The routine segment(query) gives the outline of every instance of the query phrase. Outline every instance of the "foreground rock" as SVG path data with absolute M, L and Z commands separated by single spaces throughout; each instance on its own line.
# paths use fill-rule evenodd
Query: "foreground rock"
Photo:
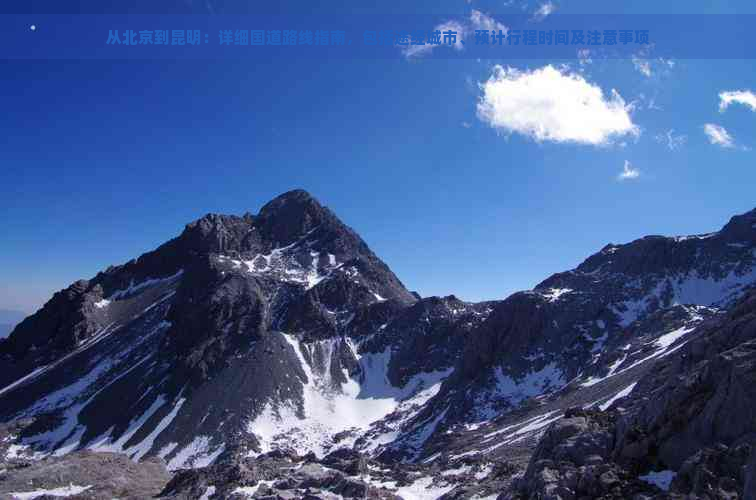
M 574 409 L 567 412 L 563 419 L 553 424 L 542 438 L 525 474 L 516 484 L 515 493 L 508 494 L 507 498 L 545 498 L 567 500 L 582 498 L 634 498 L 638 495 L 652 495 L 658 493 L 658 489 L 634 477 L 625 470 L 610 460 L 613 452 L 614 440 L 613 432 L 617 416 L 616 412 L 589 411 Z
M 387 469 L 383 472 L 378 465 L 356 452 L 344 449 L 333 453 L 319 460 L 313 455 L 301 457 L 293 453 L 278 451 L 253 458 L 248 458 L 234 464 L 221 464 L 199 469 L 180 470 L 167 485 L 161 494 L 162 498 L 181 500 L 204 498 L 240 499 L 249 498 L 306 498 L 310 499 L 323 498 L 397 499 L 401 498 L 387 488 L 382 487 L 382 480 L 391 486 L 411 476 L 409 472 Z
M 123 500 L 139 500 L 156 497 L 170 478 L 163 462 L 158 459 L 152 459 L 137 463 L 120 454 L 79 451 L 60 457 L 52 457 L 37 461 L 16 460 L 11 464 L 5 464 L 6 468 L 0 476 L 0 498 L 14 499 L 17 495 L 22 498 L 31 498 L 30 493 L 46 493 L 56 496 L 61 496 L 65 493 L 75 494 L 75 498 L 98 500 L 111 500 L 115 498 Z

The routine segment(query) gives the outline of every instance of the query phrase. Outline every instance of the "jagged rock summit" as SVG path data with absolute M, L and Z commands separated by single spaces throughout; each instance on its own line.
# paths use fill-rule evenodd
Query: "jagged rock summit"
M 234 453 L 265 448 L 273 437 L 249 431 L 250 421 L 269 411 L 281 422 L 307 415 L 310 396 L 325 398 L 315 403 L 327 406 L 361 372 L 355 343 L 379 321 L 417 301 L 363 240 L 304 190 L 287 192 L 263 206 L 258 215 L 230 216 L 210 214 L 186 226 L 180 236 L 126 264 L 110 268 L 88 281 L 79 281 L 54 296 L 42 309 L 22 322 L 0 346 L 4 384 L 2 419 L 43 414 L 49 416 L 27 430 L 27 442 L 37 450 L 86 448 L 126 452 L 133 457 L 159 454 L 177 466 L 190 464 L 198 456 L 217 458 L 223 452 L 232 453 L 230 440 L 249 433 L 250 440 L 234 444 Z M 392 393 L 378 412 L 382 417 L 395 401 Z M 318 429 L 317 439 L 329 439 L 331 429 Z

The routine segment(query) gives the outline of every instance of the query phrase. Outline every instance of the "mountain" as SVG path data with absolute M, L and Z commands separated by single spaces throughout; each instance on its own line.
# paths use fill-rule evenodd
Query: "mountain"
M 180 235 L 147 254 L 62 290 L 0 342 L 0 423 L 0 493 L 19 492 L 31 480 L 44 490 L 80 485 L 88 498 L 161 496 L 168 498 L 329 497 L 412 498 L 573 498 L 601 493 L 664 495 L 648 474 L 677 474 L 674 486 L 681 495 L 701 486 L 682 470 L 703 471 L 701 461 L 736 453 L 735 465 L 751 463 L 742 438 L 756 431 L 749 409 L 756 401 L 747 384 L 729 382 L 740 369 L 719 358 L 745 356 L 755 331 L 738 331 L 756 278 L 756 210 L 733 218 L 717 233 L 684 237 L 649 236 L 623 245 L 609 244 L 572 270 L 552 275 L 534 288 L 498 301 L 469 303 L 452 296 L 423 298 L 411 293 L 355 232 L 309 194 L 298 189 L 275 198 L 256 213 L 237 216 L 210 214 L 187 225 Z M 586 491 L 569 482 L 588 465 L 580 458 L 587 440 L 604 468 L 590 474 L 612 473 L 620 479 L 606 483 L 585 477 Z M 105 479 L 129 457 L 129 478 L 118 486 Z M 687 394 L 669 380 L 709 381 Z M 732 479 L 736 492 L 753 483 L 753 472 Z M 674 418 L 686 408 L 698 408 L 711 416 Z M 722 367 L 712 372 L 690 363 L 692 359 Z M 638 432 L 650 436 L 642 447 L 635 446 Z M 737 424 L 730 429 L 723 422 L 738 413 Z M 574 465 L 553 469 L 568 457 Z
M 645 347 L 656 342 L 666 343 L 670 332 L 688 330 L 707 317 L 730 306 L 756 279 L 756 210 L 734 218 L 719 232 L 691 237 L 649 236 L 624 245 L 608 245 L 573 270 L 553 275 L 530 291 L 517 293 L 496 305 L 485 323 L 470 338 L 457 369 L 436 398 L 435 414 L 448 410 L 444 419 L 462 422 L 487 420 L 492 415 L 507 411 L 527 398 L 578 386 L 591 386 L 608 377 L 637 366 L 638 361 L 663 356 L 662 350 Z

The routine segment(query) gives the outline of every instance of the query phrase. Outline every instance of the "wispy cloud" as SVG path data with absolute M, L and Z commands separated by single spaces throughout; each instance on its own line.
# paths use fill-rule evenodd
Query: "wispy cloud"
M 710 143 L 725 148 L 735 148 L 735 143 L 733 138 L 725 128 L 716 124 L 708 123 L 703 126 L 704 132 L 708 138 Z
M 652 55 L 654 48 L 653 44 L 643 47 L 631 56 L 631 61 L 635 69 L 647 78 L 657 75 L 664 75 L 669 74 L 676 64 L 674 60 L 661 57 L 653 57 Z
M 450 30 L 457 33 L 457 38 L 456 43 L 452 45 L 455 50 L 464 50 L 463 38 L 475 32 L 475 30 L 489 30 L 501 31 L 505 33 L 508 31 L 508 27 L 497 21 L 492 17 L 478 10 L 473 9 L 469 17 L 464 20 L 453 20 L 447 21 L 436 26 L 434 30 L 445 32 Z M 434 49 L 438 47 L 447 47 L 450 45 L 435 45 L 425 44 L 423 45 L 410 45 L 401 49 L 405 57 L 409 59 L 414 58 L 423 57 L 431 54 Z
M 456 21 L 448 21 L 434 27 L 434 31 L 439 31 L 443 33 L 447 31 L 452 31 L 457 33 L 456 42 L 451 46 L 456 50 L 463 50 L 462 37 L 466 31 L 466 27 L 462 24 Z M 424 44 L 422 45 L 410 45 L 406 47 L 402 47 L 402 52 L 406 58 L 411 58 L 422 57 L 428 55 L 437 47 L 450 46 L 448 45 L 442 45 Z
M 508 31 L 508 27 L 505 25 L 497 21 L 492 17 L 478 10 L 472 10 L 469 20 L 473 31 L 476 30 L 494 30 L 498 32 L 500 30 L 505 33 Z
M 592 64 L 593 60 L 591 56 L 591 50 L 586 48 L 584 49 L 577 49 L 577 55 L 578 61 L 580 66 L 584 66 Z
M 687 136 L 682 134 L 676 135 L 674 129 L 671 129 L 666 132 L 658 134 L 655 138 L 658 143 L 665 144 L 667 148 L 671 151 L 676 151 L 682 148 L 686 144 L 687 140 Z
M 556 9 L 556 5 L 552 1 L 547 1 L 541 5 L 535 12 L 533 16 L 534 20 L 538 21 L 542 20 L 553 13 Z
M 624 162 L 623 170 L 618 174 L 617 179 L 619 181 L 637 180 L 640 176 L 640 170 L 633 167 L 631 163 L 627 159 Z
M 550 141 L 560 143 L 574 143 L 598 146 L 611 144 L 613 139 L 629 135 L 638 137 L 640 128 L 634 124 L 630 115 L 631 108 L 614 89 L 607 97 L 600 87 L 588 82 L 581 75 L 548 65 L 532 71 L 523 71 L 513 68 L 496 66 L 489 80 L 480 84 L 482 92 L 477 108 L 477 113 L 480 120 L 494 128 L 509 133 L 515 132 L 539 141 Z
M 652 75 L 651 65 L 649 60 L 635 56 L 632 57 L 632 62 L 636 70 L 645 76 L 650 78 Z
M 736 91 L 726 91 L 720 92 L 719 97 L 720 101 L 719 106 L 719 111 L 724 112 L 731 104 L 740 104 L 749 107 L 752 111 L 756 111 L 756 94 L 749 90 L 738 90 Z

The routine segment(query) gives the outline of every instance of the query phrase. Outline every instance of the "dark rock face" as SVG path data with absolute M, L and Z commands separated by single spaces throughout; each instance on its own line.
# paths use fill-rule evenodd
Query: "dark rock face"
M 367 350 L 382 350 L 391 345 L 395 346 L 389 367 L 388 377 L 394 385 L 402 385 L 412 376 L 418 373 L 439 370 L 454 366 L 460 356 L 468 335 L 484 321 L 490 310 L 491 303 L 470 304 L 464 302 L 453 296 L 424 298 L 411 306 L 396 313 L 392 319 L 384 324 L 383 334 L 368 340 L 365 344 Z M 422 352 L 422 357 L 417 356 Z
M 240 350 L 244 344 L 260 340 L 266 331 L 267 307 L 264 294 L 256 280 L 248 279 L 236 274 L 225 276 L 211 265 L 203 261 L 189 271 L 176 293 L 174 304 L 166 318 L 172 325 L 163 347 L 164 351 L 175 355 L 180 367 L 198 385 L 208 378 L 209 374 L 223 366 L 227 357 L 232 353 Z
M 91 287 L 89 282 L 81 279 L 66 289 L 58 292 L 49 300 L 41 310 L 21 322 L 0 346 L 0 356 L 10 357 L 14 360 L 24 360 L 33 351 L 45 350 L 51 354 L 67 352 L 79 343 L 93 335 L 100 325 L 93 315 L 94 303 L 102 297 L 102 290 L 98 287 Z

